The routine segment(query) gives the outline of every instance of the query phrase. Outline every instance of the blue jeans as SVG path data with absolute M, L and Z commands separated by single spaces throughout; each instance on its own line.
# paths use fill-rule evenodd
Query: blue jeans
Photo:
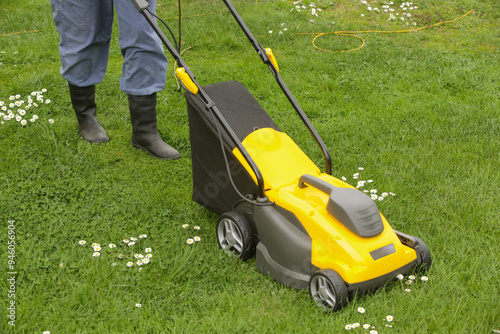
M 59 46 L 61 65 L 61 74 L 67 81 L 76 86 L 84 87 L 100 83 L 106 74 L 112 32 L 113 18 L 115 9 L 118 17 L 119 39 L 119 45 L 124 59 L 120 84 L 121 90 L 128 94 L 137 95 L 149 95 L 163 89 L 166 81 L 167 59 L 165 55 L 161 41 L 143 16 L 136 9 L 130 0 L 50 0 L 55 24 L 60 36 Z M 150 10 L 155 13 L 156 5 L 156 0 L 150 0 Z

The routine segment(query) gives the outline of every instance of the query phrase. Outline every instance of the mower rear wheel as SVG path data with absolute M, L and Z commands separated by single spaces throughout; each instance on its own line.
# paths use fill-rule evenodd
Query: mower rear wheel
M 338 273 L 331 269 L 321 269 L 313 274 L 309 282 L 309 290 L 311 297 L 315 303 L 326 311 L 336 312 L 346 305 L 348 301 L 348 291 L 345 283 Z
M 414 237 L 416 240 L 418 245 L 419 259 L 418 268 L 417 269 L 422 272 L 428 271 L 430 267 L 432 262 L 430 250 L 429 249 L 422 239 L 418 238 L 419 237 Z
M 230 211 L 221 215 L 218 220 L 216 232 L 217 234 L 217 238 L 220 248 L 227 252 L 243 260 L 246 260 L 254 255 L 255 255 L 255 237 L 250 224 L 246 218 L 240 213 L 234 211 Z

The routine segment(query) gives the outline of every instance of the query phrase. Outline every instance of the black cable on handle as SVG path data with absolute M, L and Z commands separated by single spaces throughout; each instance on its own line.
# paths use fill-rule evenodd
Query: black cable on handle
M 229 136 L 231 140 L 238 149 L 251 168 L 256 178 L 258 187 L 258 196 L 261 201 L 266 201 L 267 197 L 265 193 L 263 176 L 259 169 L 242 144 L 232 129 L 219 111 L 215 104 L 196 81 L 194 75 L 181 57 L 178 51 L 172 45 L 163 32 L 159 27 L 156 22 L 153 15 L 149 10 L 149 3 L 145 0 L 131 0 L 137 9 L 146 19 L 163 43 L 173 57 L 189 76 L 198 88 L 198 94 L 204 103 L 207 110 L 212 113 L 222 126 L 224 130 Z

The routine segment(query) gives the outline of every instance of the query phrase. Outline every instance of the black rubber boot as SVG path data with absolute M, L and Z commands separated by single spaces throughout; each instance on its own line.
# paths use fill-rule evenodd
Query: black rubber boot
M 154 94 L 141 96 L 135 95 L 128 95 L 130 113 L 133 132 L 131 142 L 135 148 L 142 149 L 148 152 L 153 156 L 162 159 L 166 159 L 170 160 L 177 159 L 181 156 L 178 151 L 167 144 L 162 140 L 157 130 L 157 121 L 156 108 L 157 100 L 156 93 L 152 93 Z
M 77 117 L 79 130 L 83 139 L 91 143 L 101 143 L 109 141 L 109 137 L 103 127 L 99 124 L 96 113 L 95 92 L 95 85 L 84 87 L 78 87 L 69 83 L 69 88 L 71 101 Z

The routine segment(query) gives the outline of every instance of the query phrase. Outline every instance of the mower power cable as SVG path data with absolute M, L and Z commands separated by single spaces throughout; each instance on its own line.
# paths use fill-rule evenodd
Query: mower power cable
M 252 200 L 243 195 L 239 190 L 233 180 L 229 165 L 228 159 L 225 150 L 221 132 L 217 121 L 213 113 L 210 113 L 213 121 L 216 128 L 220 143 L 222 152 L 228 175 L 228 177 L 233 188 L 237 194 L 242 200 L 257 206 L 270 206 L 275 204 L 275 202 L 269 202 L 271 201 L 264 202 L 260 202 Z M 241 202 L 241 201 L 236 202 L 233 208 L 237 204 Z

